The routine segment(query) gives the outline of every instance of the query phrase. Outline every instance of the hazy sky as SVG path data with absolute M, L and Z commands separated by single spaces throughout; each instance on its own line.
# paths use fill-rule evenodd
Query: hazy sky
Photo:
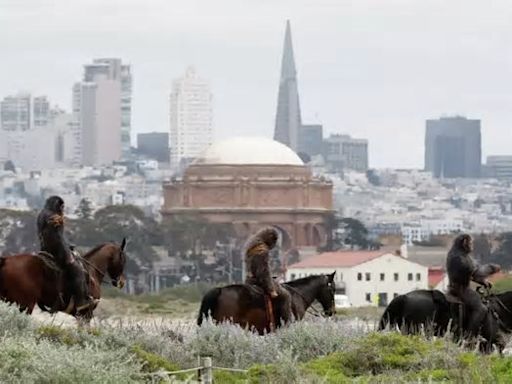
M 282 0 L 0 0 L 0 97 L 21 90 L 48 95 L 52 102 L 70 110 L 72 84 L 81 78 L 83 64 L 101 56 L 120 57 L 131 64 L 134 77 L 133 102 L 133 132 L 168 131 L 168 96 L 173 78 L 182 75 L 189 64 L 193 64 L 201 75 L 211 81 L 214 97 L 215 127 L 219 138 L 235 135 L 261 134 L 271 137 L 273 133 L 281 53 L 286 19 L 291 19 L 303 118 L 304 122 L 322 122 L 327 133 L 345 133 L 370 140 L 370 165 L 380 167 L 423 167 L 424 119 L 456 114 L 482 119 L 483 154 L 512 154 L 512 5 L 511 1 L 433 0 Z

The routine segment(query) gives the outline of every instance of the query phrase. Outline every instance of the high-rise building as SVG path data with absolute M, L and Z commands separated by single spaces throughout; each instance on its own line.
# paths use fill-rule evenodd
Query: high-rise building
M 81 164 L 94 166 L 110 164 L 121 159 L 122 155 L 128 153 L 130 148 L 131 88 L 131 80 L 130 67 L 122 64 L 120 59 L 97 59 L 91 64 L 85 65 L 83 81 L 74 85 L 73 90 L 73 112 L 81 149 Z
M 431 172 L 434 177 L 459 178 L 476 178 L 480 177 L 481 169 L 481 127 L 480 120 L 471 120 L 464 117 L 455 116 L 457 117 L 445 117 L 434 120 L 427 120 L 426 124 L 425 147 L 425 170 Z
M 281 69 L 281 75 L 279 87 L 277 109 L 274 135 L 274 139 L 286 145 L 295 151 L 298 151 L 298 137 L 301 124 L 301 115 L 298 91 L 297 82 L 297 77 L 292 42 L 290 22 L 287 20 Z
M 25 131 L 37 126 L 45 125 L 48 118 L 49 108 L 49 104 L 45 96 L 32 98 L 30 94 L 26 93 L 21 93 L 5 97 L 0 103 L 0 126 L 3 131 Z
M 212 144 L 213 138 L 213 123 L 212 96 L 209 83 L 198 76 L 194 68 L 188 67 L 184 76 L 175 80 L 170 97 L 170 134 L 171 166 L 176 169 L 184 163 L 188 162 L 196 158 L 207 148 Z
M 512 156 L 488 156 L 486 163 L 486 168 L 488 172 L 487 176 L 499 179 L 499 180 L 512 181 Z
M 137 135 L 137 150 L 139 154 L 146 156 L 152 159 L 156 160 L 161 163 L 167 163 L 170 161 L 169 142 L 169 134 L 165 132 L 153 132 L 149 133 L 142 133 Z
M 0 157 L 6 160 L 11 160 L 16 166 L 26 170 L 37 170 L 57 167 L 57 160 L 55 150 L 57 131 L 64 131 L 68 128 L 57 122 L 57 115 L 70 116 L 62 111 L 51 109 L 50 104 L 46 96 L 33 97 L 27 93 L 19 93 L 19 94 L 5 97 L 0 103 L 0 140 L 2 144 L 2 153 Z
M 106 69 L 112 78 L 117 78 L 121 83 L 121 137 L 122 153 L 123 157 L 127 157 L 130 153 L 131 145 L 131 111 L 132 89 L 132 83 L 131 66 L 126 64 L 122 64 L 121 59 L 111 58 L 102 58 L 93 60 L 93 64 L 90 68 L 96 68 L 92 71 L 104 70 Z M 100 69 L 97 66 L 102 64 L 107 66 L 107 68 Z
M 298 153 L 304 153 L 310 156 L 314 156 L 322 154 L 323 142 L 323 126 L 320 124 L 305 124 L 300 127 L 299 131 L 298 140 Z
M 368 141 L 365 139 L 355 139 L 347 135 L 337 135 L 331 135 L 324 140 L 324 157 L 327 167 L 330 172 L 341 172 L 345 170 L 353 170 L 361 172 L 366 172 L 368 169 Z

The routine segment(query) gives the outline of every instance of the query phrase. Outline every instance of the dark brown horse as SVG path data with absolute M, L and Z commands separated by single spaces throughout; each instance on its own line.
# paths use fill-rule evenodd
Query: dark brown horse
M 40 255 L 28 254 L 19 254 L 0 258 L 0 298 L 5 301 L 17 304 L 21 310 L 31 314 L 36 304 L 44 311 L 61 311 L 72 315 L 81 320 L 89 321 L 92 317 L 94 308 L 78 313 L 74 305 L 74 300 L 66 293 L 65 284 L 62 271 L 52 262 Z M 121 288 L 124 286 L 125 278 L 123 273 L 126 260 L 125 251 L 126 241 L 124 238 L 121 244 L 107 243 L 97 246 L 85 254 L 82 261 L 89 275 L 89 285 L 90 293 L 95 299 L 99 299 L 101 295 L 101 284 L 105 275 L 109 276 L 113 285 Z
M 262 291 L 253 286 L 242 284 L 237 284 L 212 289 L 206 293 L 202 300 L 197 322 L 200 326 L 204 319 L 210 316 L 216 322 L 230 321 L 238 324 L 245 328 L 255 329 L 260 334 L 272 331 L 271 322 Z M 281 284 L 292 296 L 292 310 L 295 320 L 302 320 L 307 310 L 316 299 L 322 306 L 325 315 L 332 316 L 335 312 L 334 298 L 335 288 L 334 277 L 335 273 L 327 275 L 314 275 Z M 274 316 L 279 325 L 280 314 L 276 311 L 280 305 L 273 305 Z

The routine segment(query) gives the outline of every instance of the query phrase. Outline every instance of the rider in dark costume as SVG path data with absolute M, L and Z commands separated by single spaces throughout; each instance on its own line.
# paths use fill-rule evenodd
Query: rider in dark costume
M 46 200 L 45 205 L 39 214 L 37 220 L 38 237 L 39 237 L 41 251 L 51 254 L 54 258 L 56 263 L 63 269 L 65 278 L 67 285 L 71 292 L 72 297 L 74 297 L 76 309 L 79 311 L 94 305 L 95 301 L 88 294 L 85 272 L 79 262 L 75 258 L 71 247 L 66 240 L 64 236 L 64 202 L 62 198 L 58 196 L 51 196 Z
M 449 285 L 448 289 L 450 294 L 460 299 L 464 304 L 468 318 L 466 330 L 468 334 L 473 340 L 479 333 L 481 327 L 484 323 L 488 311 L 482 302 L 480 295 L 470 287 L 470 282 L 473 281 L 487 288 L 491 288 L 491 283 L 487 281 L 487 277 L 499 271 L 500 267 L 495 264 L 478 265 L 476 261 L 470 256 L 473 249 L 473 242 L 471 236 L 467 234 L 460 234 L 454 241 L 447 258 L 447 269 L 449 280 Z
M 286 323 L 291 320 L 291 298 L 290 294 L 272 279 L 269 263 L 269 253 L 276 245 L 278 238 L 278 233 L 276 229 L 270 227 L 264 228 L 249 238 L 245 248 L 246 250 L 245 256 L 246 268 L 246 284 L 256 285 L 262 288 L 264 293 L 270 297 L 274 303 L 280 303 L 279 308 L 280 318 Z

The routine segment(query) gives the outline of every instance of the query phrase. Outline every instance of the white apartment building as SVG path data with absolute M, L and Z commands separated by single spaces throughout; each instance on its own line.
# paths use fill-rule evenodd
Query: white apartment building
M 212 144 L 213 138 L 213 121 L 212 98 L 209 82 L 199 77 L 193 68 L 189 66 L 184 76 L 175 80 L 170 97 L 170 138 L 171 166 L 175 169 L 179 168 L 182 161 L 189 161 L 197 157 L 207 148 Z
M 342 252 L 328 252 L 313 256 L 288 267 L 286 274 L 286 281 L 317 274 L 327 274 L 336 271 L 335 280 L 337 291 L 346 294 L 352 306 L 366 306 L 373 305 L 386 306 L 397 295 L 406 293 L 416 289 L 426 289 L 428 285 L 428 267 L 410 261 L 400 256 L 380 251 L 373 252 L 363 251 L 344 251 Z

